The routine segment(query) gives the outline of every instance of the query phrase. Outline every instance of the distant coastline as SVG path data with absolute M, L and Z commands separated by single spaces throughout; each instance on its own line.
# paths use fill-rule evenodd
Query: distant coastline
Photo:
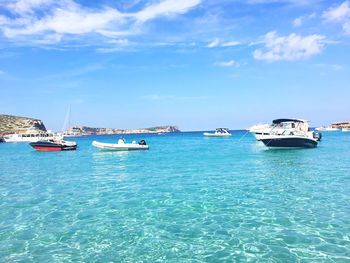
M 177 126 L 171 125 L 162 125 L 164 126 L 159 126 L 147 128 L 129 129 L 102 128 L 96 128 L 85 126 L 75 126 L 66 131 L 63 131 L 63 134 L 80 136 L 81 135 L 111 134 L 126 134 L 157 133 L 165 133 L 180 132 Z M 46 128 L 42 120 L 32 118 L 19 116 L 0 114 L 0 135 L 10 134 L 17 133 L 21 134 L 26 133 L 31 131 L 42 132 L 47 132 Z
M 163 126 L 159 126 L 147 128 L 131 129 L 125 129 L 103 128 L 95 128 L 84 126 L 75 126 L 68 130 L 68 134 L 86 135 L 107 134 L 132 134 L 151 133 L 149 134 L 156 133 L 165 133 L 180 132 L 180 131 L 177 126 L 167 125 Z

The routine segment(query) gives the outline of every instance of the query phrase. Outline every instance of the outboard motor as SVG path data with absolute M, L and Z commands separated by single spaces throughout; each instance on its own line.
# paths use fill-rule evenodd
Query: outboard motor
M 145 140 L 141 140 L 139 143 L 139 145 L 147 145 Z
M 317 141 L 321 141 L 322 135 L 320 132 L 314 131 L 313 134 L 313 138 L 317 140 Z

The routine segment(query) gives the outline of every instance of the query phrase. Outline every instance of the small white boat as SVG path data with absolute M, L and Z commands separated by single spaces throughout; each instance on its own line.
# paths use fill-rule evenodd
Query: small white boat
M 342 128 L 342 132 L 350 132 L 350 128 Z
M 203 134 L 204 136 L 215 137 L 225 137 L 233 135 L 229 133 L 228 128 L 216 128 L 216 131 L 213 133 L 204 132 Z
M 322 126 L 317 128 L 314 130 L 321 131 L 327 131 L 325 132 L 330 131 L 339 131 L 339 128 L 337 128 L 330 126 Z
M 126 143 L 124 139 L 119 139 L 117 144 L 110 143 L 106 143 L 95 141 L 92 142 L 92 145 L 102 150 L 113 151 L 122 151 L 141 150 L 147 150 L 150 148 L 149 147 L 144 140 L 141 140 L 138 144 L 135 140 L 131 143 Z

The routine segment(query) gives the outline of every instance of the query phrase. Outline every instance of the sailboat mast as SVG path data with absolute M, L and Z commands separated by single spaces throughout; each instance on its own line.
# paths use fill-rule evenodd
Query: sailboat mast
M 69 105 L 68 110 L 66 114 L 62 129 L 62 130 L 64 133 L 69 131 L 71 124 L 71 105 Z
M 71 105 L 69 105 L 68 116 L 68 130 L 70 130 L 71 126 Z

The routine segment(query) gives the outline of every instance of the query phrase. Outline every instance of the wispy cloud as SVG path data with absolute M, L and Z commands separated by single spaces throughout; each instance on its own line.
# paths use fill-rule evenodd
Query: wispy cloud
M 342 27 L 345 34 L 350 35 L 350 6 L 349 1 L 346 1 L 339 5 L 340 6 L 335 6 L 331 7 L 323 13 L 322 17 L 328 22 L 338 23 L 342 24 Z
M 99 8 L 89 8 L 81 5 L 73 0 L 63 0 L 59 1 L 47 0 L 19 0 L 15 1 L 5 0 L 4 8 L 7 9 L 7 13 L 12 13 L 12 15 L 4 16 L 0 16 L 0 29 L 5 37 L 9 39 L 48 45 L 65 41 L 81 35 L 93 34 L 108 38 L 119 38 L 123 36 L 143 33 L 140 29 L 145 22 L 160 17 L 174 17 L 185 13 L 200 4 L 201 0 L 165 0 L 149 5 L 138 11 L 131 13 L 122 12 L 114 8 L 106 6 Z M 127 43 L 123 42 L 115 44 L 125 45 Z
M 101 63 L 90 64 L 77 68 L 70 69 L 59 73 L 48 75 L 46 75 L 40 78 L 42 80 L 55 80 L 59 79 L 61 81 L 65 79 L 71 79 L 71 78 L 75 79 L 78 77 L 102 70 L 105 68 L 105 64 L 101 62 Z M 78 83 L 76 82 L 69 82 L 69 85 L 66 86 L 74 86 Z
M 217 38 L 214 39 L 214 40 L 210 42 L 207 46 L 209 48 L 217 47 L 220 43 L 220 40 Z
M 159 3 L 151 5 L 140 11 L 132 15 L 135 18 L 140 22 L 145 22 L 145 21 L 153 19 L 159 16 L 171 16 L 185 13 L 190 9 L 198 5 L 202 1 L 198 0 L 166 0 Z
M 350 21 L 348 21 L 344 23 L 343 26 L 342 26 L 345 33 L 345 34 L 350 35 Z
M 222 42 L 219 38 L 215 38 L 214 40 L 208 43 L 207 47 L 209 48 L 220 47 L 218 46 L 223 47 L 233 47 L 241 44 L 240 42 L 236 41 L 228 41 Z
M 321 68 L 330 69 L 336 71 L 342 70 L 344 67 L 344 66 L 337 64 L 320 63 L 319 63 L 318 64 L 314 64 L 316 67 Z
M 225 47 L 231 47 L 236 46 L 242 44 L 240 42 L 236 41 L 230 41 L 222 43 L 222 46 Z
M 224 67 L 239 67 L 240 65 L 237 61 L 233 60 L 228 60 L 230 61 L 225 61 L 215 62 L 214 64 L 215 66 Z
M 293 22 L 293 26 L 296 27 L 300 27 L 302 25 L 303 21 L 303 17 L 298 17 L 294 19 Z
M 37 9 L 45 7 L 54 3 L 56 1 L 52 0 L 19 0 L 17 1 L 12 1 L 7 4 L 7 7 L 13 12 L 19 14 L 27 14 L 32 13 Z
M 301 27 L 306 21 L 316 17 L 316 13 L 310 13 L 312 14 L 300 16 L 294 19 L 292 24 L 293 24 L 294 27 Z
M 151 95 L 146 95 L 141 97 L 141 99 L 148 100 L 162 100 L 170 98 L 172 98 L 172 96 L 161 96 L 157 94 L 149 94 Z
M 141 96 L 140 98 L 144 100 L 160 101 L 173 100 L 178 100 L 182 101 L 191 100 L 202 100 L 209 99 L 212 97 L 206 96 L 181 96 L 167 95 L 151 94 L 149 95 Z
M 283 60 L 288 61 L 293 61 L 297 60 L 306 59 L 321 52 L 324 45 L 325 36 L 315 34 L 311 35 L 303 36 L 293 33 L 287 36 L 278 36 L 276 31 L 268 32 L 264 37 L 264 41 L 265 49 L 257 49 L 253 51 L 253 57 L 258 60 L 263 60 L 271 62 L 274 61 L 279 61 Z
M 316 3 L 321 1 L 319 0 L 247 0 L 247 3 L 252 4 L 266 4 L 281 3 L 293 5 L 298 6 L 302 6 L 315 4 Z
M 328 21 L 335 22 L 341 22 L 345 19 L 349 18 L 350 14 L 350 12 L 349 1 L 346 1 L 344 2 L 338 6 L 331 7 L 326 11 L 323 13 L 323 17 Z

